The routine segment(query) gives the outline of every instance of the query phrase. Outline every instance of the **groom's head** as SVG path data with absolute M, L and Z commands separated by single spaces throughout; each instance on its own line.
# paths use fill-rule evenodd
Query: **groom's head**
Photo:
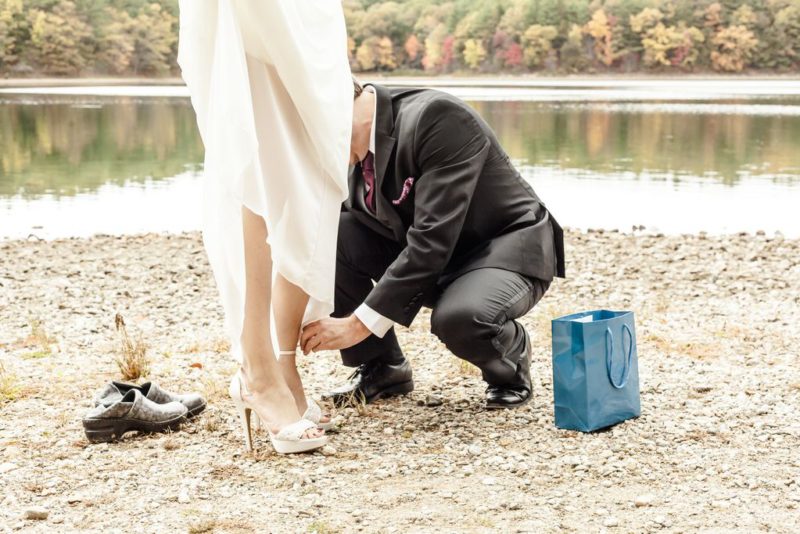
M 369 150 L 370 136 L 375 113 L 375 96 L 373 92 L 368 90 L 365 91 L 361 83 L 355 78 L 353 78 L 354 94 L 353 117 L 350 152 L 350 164 L 354 165 L 363 160 L 366 156 Z

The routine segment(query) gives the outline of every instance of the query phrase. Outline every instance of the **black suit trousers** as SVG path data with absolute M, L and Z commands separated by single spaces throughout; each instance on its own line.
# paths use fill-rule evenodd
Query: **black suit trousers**
M 432 308 L 431 330 L 456 356 L 469 362 L 481 369 L 484 380 L 489 384 L 502 385 L 512 381 L 525 347 L 525 334 L 522 326 L 515 320 L 528 312 L 542 297 L 551 283 L 502 269 L 480 268 L 464 274 L 424 298 L 425 306 Z M 343 317 L 351 314 L 362 303 L 373 288 L 373 281 L 377 281 L 402 251 L 401 245 L 380 235 L 360 222 L 351 213 L 343 212 L 340 221 L 337 260 L 335 306 L 334 317 Z M 393 328 L 382 338 L 372 335 L 361 343 L 341 352 L 344 366 L 356 366 L 378 358 L 393 361 L 404 357 Z

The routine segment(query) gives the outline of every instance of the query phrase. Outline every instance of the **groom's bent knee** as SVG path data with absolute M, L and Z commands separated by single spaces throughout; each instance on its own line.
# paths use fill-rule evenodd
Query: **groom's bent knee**
M 487 349 L 491 351 L 491 340 L 497 328 L 481 317 L 480 311 L 468 306 L 446 305 L 434 307 L 431 317 L 431 330 L 448 349 L 459 358 L 472 362 L 482 361 L 488 356 Z

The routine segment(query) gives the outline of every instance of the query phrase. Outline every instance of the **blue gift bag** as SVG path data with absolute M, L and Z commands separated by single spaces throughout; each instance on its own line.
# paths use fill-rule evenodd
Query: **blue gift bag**
M 598 310 L 569 315 L 552 320 L 553 379 L 555 423 L 558 428 L 588 432 L 610 426 L 628 419 L 638 417 L 641 412 L 639 392 L 638 366 L 635 329 L 633 312 Z

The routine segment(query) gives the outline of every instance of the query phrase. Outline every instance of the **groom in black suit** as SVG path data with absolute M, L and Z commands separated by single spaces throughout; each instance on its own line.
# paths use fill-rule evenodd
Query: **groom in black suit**
M 479 367 L 487 384 L 487 408 L 519 407 L 531 399 L 530 338 L 517 319 L 529 311 L 542 298 L 554 277 L 564 277 L 563 231 L 527 182 L 520 175 L 484 120 L 461 100 L 439 91 L 423 89 L 392 89 L 355 82 L 355 92 L 349 199 L 344 203 L 339 230 L 334 317 L 307 325 L 301 336 L 303 352 L 340 349 L 344 365 L 358 368 L 348 383 L 329 394 L 337 402 L 356 394 L 368 401 L 413 390 L 412 370 L 395 337 L 394 324 L 408 327 L 423 306 L 432 308 L 431 330 L 455 355 Z

